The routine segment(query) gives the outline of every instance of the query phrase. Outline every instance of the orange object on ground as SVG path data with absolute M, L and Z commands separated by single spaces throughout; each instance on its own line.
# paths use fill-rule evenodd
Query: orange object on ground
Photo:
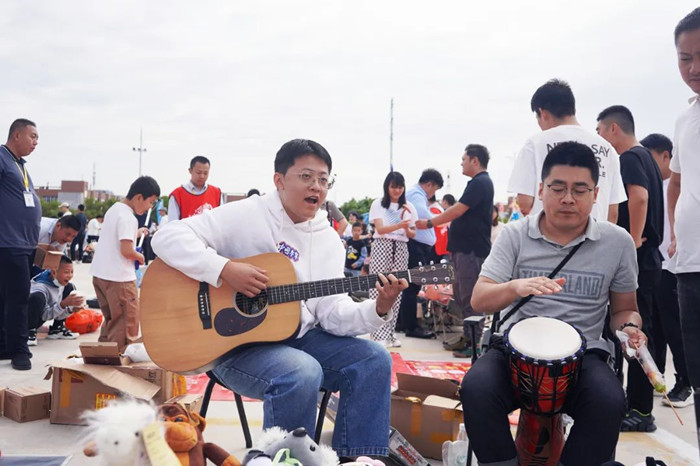
M 101 312 L 90 309 L 82 309 L 70 315 L 66 320 L 65 325 L 70 331 L 80 333 L 78 334 L 90 333 L 99 329 L 103 321 L 103 316 Z

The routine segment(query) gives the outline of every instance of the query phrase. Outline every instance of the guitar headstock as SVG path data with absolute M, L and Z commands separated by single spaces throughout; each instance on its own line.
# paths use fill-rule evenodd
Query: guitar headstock
M 435 264 L 420 266 L 409 270 L 410 282 L 415 284 L 422 285 L 450 283 L 454 282 L 454 274 L 453 265 L 448 263 L 438 263 L 440 264 Z

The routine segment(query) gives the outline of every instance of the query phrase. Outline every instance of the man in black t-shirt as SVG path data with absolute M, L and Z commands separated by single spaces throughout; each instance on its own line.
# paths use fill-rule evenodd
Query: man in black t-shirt
M 661 173 L 650 152 L 637 141 L 634 131 L 634 120 L 630 110 L 620 104 L 603 110 L 598 117 L 597 132 L 612 145 L 620 155 L 620 169 L 628 200 L 620 204 L 617 224 L 629 232 L 633 239 L 637 248 L 637 260 L 639 269 L 637 297 L 638 308 L 644 322 L 643 332 L 647 335 L 650 349 L 653 355 L 652 323 L 654 314 L 660 312 L 655 307 L 654 295 L 660 282 L 663 257 L 658 248 L 662 241 L 664 225 L 663 188 Z M 622 431 L 653 431 L 657 428 L 651 413 L 653 406 L 653 389 L 640 365 L 630 363 L 627 384 L 628 412 L 621 426 Z
M 451 221 L 447 247 L 455 268 L 454 298 L 464 318 L 477 314 L 471 306 L 471 296 L 484 260 L 490 252 L 494 189 L 493 184 L 486 170 L 489 162 L 489 153 L 486 147 L 476 144 L 471 144 L 466 147 L 462 160 L 462 169 L 464 175 L 472 178 L 468 183 L 459 201 L 444 212 L 428 220 L 418 220 L 415 225 L 419 229 L 430 228 Z M 468 351 L 453 353 L 458 357 L 470 356 Z

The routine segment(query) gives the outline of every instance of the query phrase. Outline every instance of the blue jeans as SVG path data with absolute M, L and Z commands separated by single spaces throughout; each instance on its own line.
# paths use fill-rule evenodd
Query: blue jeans
M 277 426 L 289 431 L 302 426 L 313 436 L 318 392 L 322 388 L 340 392 L 339 404 L 332 441 L 332 446 L 339 456 L 388 455 L 391 377 L 391 356 L 384 347 L 374 342 L 360 338 L 335 336 L 315 327 L 301 338 L 270 344 L 261 344 L 239 349 L 214 369 L 215 375 L 229 388 L 242 395 L 263 400 L 263 429 Z
M 678 295 L 680 307 L 680 316 L 681 330 L 688 374 L 691 384 L 695 389 L 700 388 L 700 273 L 695 272 L 693 273 L 680 273 L 676 275 L 678 288 Z

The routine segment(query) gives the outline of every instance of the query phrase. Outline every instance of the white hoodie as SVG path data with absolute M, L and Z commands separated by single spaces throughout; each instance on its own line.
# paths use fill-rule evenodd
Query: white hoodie
M 281 252 L 291 259 L 299 282 L 330 279 L 343 277 L 345 252 L 338 234 L 329 226 L 325 211 L 319 211 L 313 220 L 296 224 L 289 218 L 280 201 L 277 191 L 263 196 L 252 196 L 246 199 L 226 204 L 197 216 L 178 221 L 171 221 L 156 233 L 152 240 L 153 250 L 165 263 L 193 279 L 206 282 L 218 288 L 221 284 L 220 275 L 229 258 L 244 258 L 262 253 Z M 376 304 L 373 299 L 356 304 L 348 295 L 343 294 L 305 300 L 301 304 L 301 324 L 298 338 L 316 325 L 335 335 L 358 335 L 375 331 L 391 319 L 391 311 L 382 318 L 376 312 Z

